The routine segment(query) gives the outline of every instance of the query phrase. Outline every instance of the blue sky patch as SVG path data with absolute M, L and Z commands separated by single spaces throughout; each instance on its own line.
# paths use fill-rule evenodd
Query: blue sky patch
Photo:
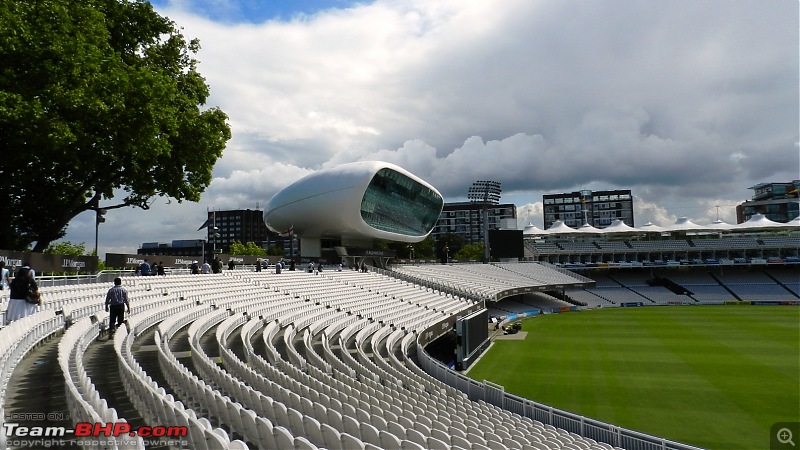
M 238 0 L 154 0 L 150 2 L 157 8 L 176 6 L 198 15 L 217 22 L 234 23 L 261 23 L 271 20 L 287 21 L 300 15 L 312 15 L 320 11 L 332 9 L 344 9 L 357 4 L 370 3 L 347 0 L 294 0 L 290 1 Z

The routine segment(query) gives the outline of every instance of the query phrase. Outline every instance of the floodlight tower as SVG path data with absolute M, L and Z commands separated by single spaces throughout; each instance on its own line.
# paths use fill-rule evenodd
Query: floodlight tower
M 488 235 L 488 209 L 489 205 L 498 205 L 500 198 L 501 189 L 500 187 L 501 183 L 496 181 L 475 181 L 468 191 L 468 199 L 473 202 L 481 205 L 482 213 L 482 228 L 484 248 L 484 255 L 483 262 L 488 264 L 490 253 Z

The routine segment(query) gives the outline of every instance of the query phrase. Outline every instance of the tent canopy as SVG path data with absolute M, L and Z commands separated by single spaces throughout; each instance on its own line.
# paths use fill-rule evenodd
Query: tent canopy
M 760 214 L 756 214 L 747 221 L 740 224 L 730 224 L 718 219 L 707 225 L 696 224 L 687 217 L 681 217 L 673 224 L 665 227 L 661 227 L 650 222 L 640 227 L 630 227 L 620 219 L 616 219 L 612 224 L 605 228 L 595 228 L 587 223 L 576 229 L 569 227 L 561 220 L 555 221 L 551 227 L 546 230 L 542 230 L 535 226 L 530 224 L 523 229 L 523 235 L 530 235 L 591 234 L 655 233 L 672 232 L 718 232 L 722 231 L 726 232 L 770 230 L 791 230 L 800 231 L 800 216 L 786 223 L 775 222 Z

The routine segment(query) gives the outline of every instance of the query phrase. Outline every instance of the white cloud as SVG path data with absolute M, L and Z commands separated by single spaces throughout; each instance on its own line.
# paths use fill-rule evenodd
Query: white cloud
M 434 184 L 449 200 L 463 197 L 472 180 L 496 179 L 519 205 L 537 204 L 543 192 L 566 192 L 586 186 L 596 189 L 630 188 L 638 200 L 637 222 L 671 223 L 677 217 L 702 211 L 705 219 L 716 204 L 732 205 L 753 195 L 747 188 L 762 181 L 788 181 L 797 177 L 800 160 L 798 153 L 798 2 L 746 0 L 580 2 L 508 1 L 498 8 L 495 2 L 448 0 L 385 1 L 343 9 L 332 9 L 290 20 L 250 24 L 216 23 L 192 14 L 188 4 L 160 10 L 201 41 L 200 70 L 212 88 L 209 104 L 219 106 L 229 115 L 234 135 L 214 171 L 214 180 L 199 205 L 176 205 L 148 212 L 125 211 L 119 234 L 138 247 L 142 234 L 125 230 L 142 229 L 155 241 L 183 238 L 161 215 L 177 214 L 187 230 L 203 216 L 207 205 L 246 208 L 265 201 L 279 189 L 315 169 L 363 159 L 382 159 L 396 163 Z
M 536 202 L 517 206 L 517 223 L 518 229 L 522 230 L 526 226 L 531 224 L 543 230 L 543 202 Z

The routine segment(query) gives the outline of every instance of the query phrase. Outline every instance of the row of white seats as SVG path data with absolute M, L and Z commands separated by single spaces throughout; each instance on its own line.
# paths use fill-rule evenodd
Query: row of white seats
M 58 361 L 65 381 L 66 401 L 73 424 L 84 422 L 96 424 L 114 424 L 127 422 L 124 418 L 119 416 L 115 409 L 109 407 L 105 399 L 101 397 L 94 384 L 83 366 L 83 354 L 91 342 L 98 338 L 101 329 L 97 321 L 103 321 L 107 319 L 107 314 L 97 314 L 95 322 L 90 317 L 86 317 L 71 326 L 64 334 L 58 344 Z M 112 436 L 100 437 L 98 439 L 88 440 L 83 447 L 93 449 L 134 449 L 141 450 L 145 449 L 143 439 L 138 436 L 132 439 L 127 437 L 118 439 Z
M 150 423 L 187 427 L 188 433 L 185 437 L 188 442 L 181 447 L 203 450 L 211 450 L 226 448 L 244 450 L 248 448 L 244 442 L 230 439 L 224 429 L 212 427 L 208 419 L 195 413 L 193 409 L 185 407 L 181 402 L 177 401 L 152 379 L 143 369 L 133 356 L 132 347 L 135 338 L 149 328 L 171 316 L 176 316 L 194 306 L 187 302 L 183 308 L 166 307 L 140 315 L 128 319 L 130 334 L 125 326 L 119 329 L 115 335 L 114 346 L 118 358 L 120 374 L 128 397 L 142 417 Z
M 64 319 L 62 315 L 57 315 L 52 311 L 41 311 L 15 321 L 0 330 L 0 411 L 3 407 L 9 380 L 13 372 L 21 360 L 36 346 L 46 339 L 63 330 L 64 324 Z M 0 448 L 6 448 L 5 424 L 5 416 L 4 411 L 0 416 Z
M 289 389 L 282 389 L 277 392 L 278 397 L 289 395 L 288 399 L 283 399 L 290 413 L 290 417 L 296 417 L 293 430 L 301 428 L 299 419 L 302 414 L 306 428 L 301 431 L 317 437 L 313 427 L 309 431 L 308 422 L 320 422 L 323 426 L 330 423 L 341 428 L 350 434 L 356 434 L 365 440 L 365 445 L 381 446 L 394 448 L 398 445 L 398 441 L 392 438 L 387 430 L 382 430 L 373 425 L 376 421 L 380 422 L 382 417 L 373 415 L 366 410 L 370 407 L 360 402 L 365 402 L 368 397 L 363 400 L 358 400 L 352 397 L 343 398 L 344 402 L 332 398 L 311 388 L 306 389 L 303 397 L 297 396 Z M 250 370 L 231 353 L 225 349 L 223 343 L 226 341 L 232 327 L 239 326 L 233 317 L 234 322 L 220 325 L 217 332 L 218 340 L 221 346 L 222 357 L 227 366 L 236 366 L 235 372 L 244 373 L 246 378 L 259 377 L 258 373 Z M 361 408 L 348 411 L 350 404 L 358 401 Z M 258 385 L 264 381 L 254 380 L 251 384 Z M 276 389 L 270 386 L 262 386 L 262 389 Z M 337 394 L 337 391 L 327 391 L 332 394 Z M 300 386 L 293 386 L 296 391 Z M 384 419 L 383 428 L 387 426 Z M 329 413 L 335 416 L 328 417 Z
M 264 432 L 245 425 L 247 408 L 236 408 L 236 403 L 258 405 L 277 419 L 286 410 L 285 423 L 305 436 L 310 445 L 312 436 L 326 447 L 334 447 L 331 430 L 327 442 L 323 430 L 330 429 L 339 433 L 339 445 L 347 435 L 355 448 L 386 447 L 404 445 L 410 448 L 476 448 L 501 447 L 516 448 L 553 437 L 540 432 L 535 438 L 512 441 L 512 434 L 540 430 L 531 420 L 469 401 L 464 394 L 425 375 L 408 357 L 414 338 L 413 333 L 388 325 L 400 314 L 409 327 L 422 328 L 436 317 L 422 307 L 401 302 L 383 305 L 370 310 L 376 320 L 359 319 L 340 310 L 341 320 L 335 320 L 335 308 L 326 308 L 313 298 L 325 283 L 333 290 L 341 289 L 341 281 L 308 275 L 318 280 L 307 283 L 309 302 L 304 302 L 302 290 L 295 289 L 297 306 L 262 314 L 257 298 L 275 290 L 268 284 L 261 283 L 257 289 L 242 295 L 235 301 L 225 300 L 234 294 L 220 289 L 205 289 L 198 295 L 222 308 L 212 313 L 210 308 L 189 320 L 193 363 L 207 372 L 204 376 L 233 396 L 224 404 L 231 432 L 250 441 L 264 439 Z M 181 403 L 147 382 L 146 374 L 139 374 L 127 344 L 119 349 L 120 359 L 126 361 L 127 376 L 141 379 L 138 383 L 153 408 L 158 407 L 167 417 L 181 415 L 191 419 L 192 408 L 183 408 Z M 199 347 L 199 339 L 217 325 L 217 343 L 227 370 L 222 369 Z M 318 364 L 320 358 L 308 357 L 314 351 L 314 343 L 323 343 L 346 371 Z M 225 348 L 228 337 L 239 327 L 250 366 Z M 255 330 L 261 330 L 271 361 L 262 360 L 251 348 Z M 168 339 L 159 332 L 159 358 L 177 363 L 177 359 L 167 358 Z M 201 437 L 213 428 L 195 419 L 194 429 L 202 428 Z M 387 297 L 376 290 L 372 303 L 386 303 Z M 288 360 L 274 347 L 278 339 L 282 340 Z M 310 448 L 297 436 L 293 436 L 290 445 Z M 266 410 L 265 398 L 272 398 L 271 412 Z M 293 390 L 317 401 L 303 401 Z M 295 343 L 305 342 L 303 351 L 295 350 Z M 210 403 L 204 408 L 198 408 L 201 415 L 208 414 Z M 182 371 L 185 382 L 195 376 Z M 141 327 L 134 326 L 133 337 L 141 333 Z M 324 334 L 332 325 L 336 332 Z M 229 414 L 231 404 L 238 415 Z M 283 277 L 289 282 L 298 276 Z M 225 417 L 220 409 L 215 417 Z M 387 286 L 398 284 L 387 279 Z M 273 396 L 264 395 L 267 389 Z M 193 307 L 194 302 L 183 302 Z
M 232 317 L 226 314 L 208 314 L 191 323 L 188 332 L 188 338 L 191 348 L 193 365 L 203 379 L 212 382 L 218 390 L 223 390 L 228 394 L 215 397 L 214 405 L 219 405 L 216 409 L 216 416 L 235 432 L 245 439 L 261 447 L 270 448 L 269 442 L 261 442 L 266 437 L 253 434 L 254 429 L 246 424 L 250 421 L 237 411 L 246 410 L 248 415 L 254 420 L 260 417 L 275 421 L 279 427 L 293 423 L 286 431 L 293 436 L 293 448 L 313 449 L 322 442 L 313 443 L 306 436 L 302 414 L 288 407 L 285 418 L 280 415 L 282 403 L 274 401 L 269 397 L 245 384 L 220 368 L 203 350 L 199 343 L 200 337 L 208 330 L 228 318 L 239 321 L 245 321 L 249 317 L 239 314 Z M 220 349 L 224 355 L 225 348 L 220 345 Z M 207 408 L 214 408 L 210 403 Z

